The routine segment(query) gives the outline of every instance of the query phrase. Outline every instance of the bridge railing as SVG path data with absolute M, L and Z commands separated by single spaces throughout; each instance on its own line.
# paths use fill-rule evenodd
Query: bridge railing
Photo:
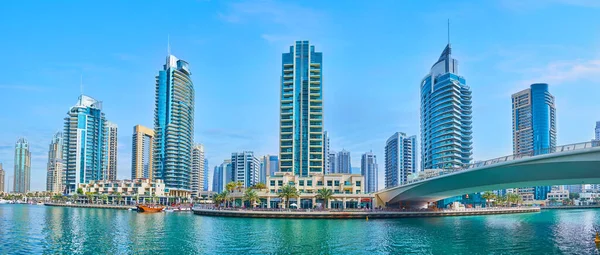
M 592 140 L 594 141 L 557 146 L 549 148 L 545 148 L 537 150 L 533 150 L 522 153 L 505 156 L 492 159 L 463 165 L 462 167 L 455 167 L 451 168 L 445 167 L 447 165 L 439 165 L 433 170 L 439 170 L 437 172 L 423 178 L 417 178 L 410 181 L 407 181 L 404 185 L 422 181 L 425 180 L 444 175 L 474 168 L 492 165 L 494 164 L 516 160 L 546 154 L 558 153 L 562 152 L 578 150 L 591 148 L 596 147 L 600 147 L 600 141 Z

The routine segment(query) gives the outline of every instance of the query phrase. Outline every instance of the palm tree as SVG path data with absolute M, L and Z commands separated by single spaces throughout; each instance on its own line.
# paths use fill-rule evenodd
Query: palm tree
M 79 195 L 77 193 L 72 196 L 72 197 L 74 201 L 72 202 L 77 203 L 78 199 L 79 199 Z
M 120 206 L 122 199 L 122 194 L 119 192 L 117 192 L 113 195 L 115 195 L 117 199 L 117 202 Z
M 234 182 L 230 182 L 226 184 L 226 190 L 229 192 L 233 192 L 233 191 L 236 187 L 238 185 Z
M 266 185 L 263 183 L 256 183 L 258 184 L 254 185 L 254 188 L 260 190 L 266 189 Z
M 134 197 L 136 204 L 139 204 L 139 194 L 136 194 Z
M 326 188 L 322 188 L 322 189 L 317 190 L 317 195 L 315 196 L 319 199 L 320 199 L 324 200 L 325 204 L 324 208 L 328 208 L 328 201 L 332 198 L 333 194 L 333 191 L 330 189 Z
M 242 181 L 238 181 L 234 184 L 236 184 L 236 187 L 239 192 L 241 192 L 244 186 L 244 183 Z
M 77 194 L 81 195 L 85 194 L 84 193 L 82 188 L 78 188 L 76 191 Z
M 85 194 L 87 198 L 89 203 L 92 203 L 92 200 L 94 196 L 93 197 L 93 193 L 89 192 L 88 192 Z
M 297 190 L 295 186 L 286 185 L 282 187 L 281 191 L 278 196 L 281 198 L 284 198 L 286 201 L 286 209 L 289 209 L 289 202 L 290 198 L 296 198 L 300 196 L 300 192 Z
M 220 206 L 226 199 L 226 194 L 224 194 L 228 191 L 224 191 L 221 193 L 217 194 L 213 197 L 213 201 L 215 205 L 215 206 L 220 207 Z
M 486 201 L 486 207 L 489 207 L 489 201 L 495 198 L 496 196 L 495 194 L 489 191 L 486 191 L 482 196 Z
M 256 192 L 250 188 L 248 188 L 245 192 L 242 202 L 242 204 L 244 200 L 246 200 L 250 202 L 251 207 L 255 207 L 255 203 L 260 200 Z
M 108 204 L 108 195 L 106 194 L 102 194 L 101 197 L 101 201 L 105 201 L 106 204 Z

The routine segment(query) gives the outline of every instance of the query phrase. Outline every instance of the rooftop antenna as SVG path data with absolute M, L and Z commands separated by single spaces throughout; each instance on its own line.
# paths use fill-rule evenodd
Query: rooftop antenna
M 80 94 L 83 95 L 83 86 L 82 77 L 82 73 L 80 76 Z
M 448 44 L 450 44 L 450 22 L 448 18 L 447 27 L 447 36 Z
M 170 42 L 170 36 L 168 33 L 168 55 L 171 55 Z

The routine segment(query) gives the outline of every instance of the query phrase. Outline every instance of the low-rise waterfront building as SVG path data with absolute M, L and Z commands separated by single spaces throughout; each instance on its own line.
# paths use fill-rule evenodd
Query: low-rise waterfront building
M 285 202 L 279 195 L 284 185 L 289 185 L 295 187 L 300 193 L 299 198 L 290 198 L 290 205 L 295 204 L 297 208 L 331 208 L 335 209 L 372 207 L 372 196 L 365 192 L 365 186 L 364 177 L 359 174 L 330 174 L 326 175 L 318 173 L 307 176 L 303 176 L 295 175 L 290 172 L 278 172 L 273 175 L 268 177 L 265 190 L 259 190 L 257 193 L 261 200 L 260 206 L 268 208 L 280 208 L 285 207 Z M 332 190 L 332 198 L 327 201 L 318 198 L 317 191 L 323 188 Z M 231 194 L 234 198 L 243 196 L 243 192 L 235 192 Z
M 147 179 L 136 179 L 134 180 L 93 180 L 87 183 L 80 183 L 78 188 L 81 188 L 84 194 L 88 192 L 102 195 L 103 194 L 112 195 L 116 193 L 119 193 L 124 196 L 140 196 L 153 197 L 151 196 L 161 197 L 165 196 L 165 183 L 160 179 L 153 180 Z
M 558 203 L 562 203 L 563 201 L 564 200 L 569 198 L 569 194 L 570 194 L 568 190 L 560 189 L 555 189 L 557 190 L 553 190 L 547 194 L 547 199 L 545 199 L 549 202 L 551 201 L 555 201 Z

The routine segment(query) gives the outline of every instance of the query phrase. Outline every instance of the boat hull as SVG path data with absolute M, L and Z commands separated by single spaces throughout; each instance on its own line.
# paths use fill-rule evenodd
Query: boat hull
M 150 207 L 143 205 L 138 205 L 137 208 L 138 212 L 160 212 L 166 207 Z

